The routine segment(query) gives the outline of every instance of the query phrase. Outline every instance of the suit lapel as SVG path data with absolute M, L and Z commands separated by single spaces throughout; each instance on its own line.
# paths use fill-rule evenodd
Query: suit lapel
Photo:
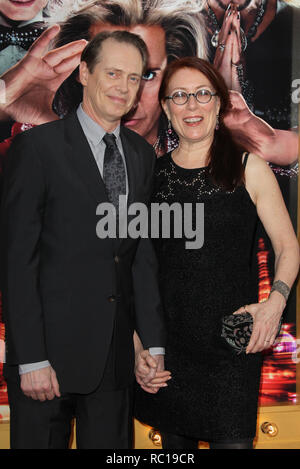
M 104 201 L 108 201 L 104 183 L 98 168 L 97 164 L 76 114 L 74 113 L 65 119 L 65 136 L 66 152 L 72 161 L 73 166 L 84 183 L 92 198 L 96 201 L 97 205 Z

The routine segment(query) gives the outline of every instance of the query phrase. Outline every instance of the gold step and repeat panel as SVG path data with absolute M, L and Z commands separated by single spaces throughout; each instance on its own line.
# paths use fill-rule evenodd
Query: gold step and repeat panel
M 255 449 L 300 449 L 300 405 L 284 405 L 265 407 L 259 409 L 258 420 L 257 438 L 256 440 Z M 161 440 L 159 432 L 154 429 L 135 420 L 134 431 L 135 429 L 135 449 L 142 449 L 157 450 L 161 449 Z M 0 426 L 0 449 L 9 449 L 9 423 L 2 423 Z M 199 449 L 209 449 L 208 443 L 204 442 L 199 442 Z M 71 444 L 72 449 L 76 449 L 76 441 L 74 435 Z
M 255 449 L 300 449 L 300 405 L 284 405 L 265 407 L 259 409 L 258 420 L 257 437 L 255 443 Z M 138 421 L 135 421 L 135 449 L 151 449 L 149 450 L 161 449 L 161 440 L 159 432 L 146 425 L 142 424 Z M 199 442 L 199 449 L 209 449 L 209 444 L 205 442 Z

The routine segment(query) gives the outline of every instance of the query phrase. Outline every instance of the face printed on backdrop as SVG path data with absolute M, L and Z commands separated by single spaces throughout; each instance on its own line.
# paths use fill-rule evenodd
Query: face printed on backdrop
M 33 19 L 40 11 L 46 7 L 48 0 L 17 0 L 19 1 L 11 0 L 0 0 L 0 13 L 6 18 L 10 20 L 17 21 L 28 21 Z

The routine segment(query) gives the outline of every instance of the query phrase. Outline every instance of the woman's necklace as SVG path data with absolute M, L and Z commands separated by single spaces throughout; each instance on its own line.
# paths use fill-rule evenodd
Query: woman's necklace
M 241 11 L 248 7 L 252 0 L 246 0 L 244 3 L 244 4 L 237 6 L 236 4 L 237 10 L 237 11 Z M 215 0 L 218 4 L 220 8 L 224 9 L 222 10 L 227 10 L 228 6 L 229 5 L 222 4 L 224 3 L 220 0 Z
M 240 28 L 241 36 L 241 42 L 242 50 L 245 51 L 247 47 L 249 40 L 256 35 L 258 26 L 261 23 L 265 13 L 268 0 L 262 0 L 258 8 L 256 13 L 256 17 L 253 24 L 249 29 L 247 36 L 242 28 Z M 215 30 L 211 38 L 211 43 L 213 47 L 217 48 L 219 44 L 219 34 L 221 29 L 216 16 L 213 10 L 207 1 L 208 12 L 208 16 L 210 20 L 210 25 Z M 224 9 L 225 5 L 220 0 L 216 0 L 219 5 Z M 246 8 L 247 4 L 244 4 L 239 10 Z

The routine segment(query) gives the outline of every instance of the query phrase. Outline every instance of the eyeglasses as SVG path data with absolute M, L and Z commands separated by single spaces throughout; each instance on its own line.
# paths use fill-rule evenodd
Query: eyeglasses
M 205 89 L 201 89 L 195 93 L 187 93 L 183 91 L 179 91 L 175 92 L 172 96 L 166 96 L 165 99 L 170 99 L 177 105 L 182 105 L 186 104 L 189 100 L 192 95 L 199 103 L 204 104 L 210 102 L 213 96 L 217 95 L 216 91 L 215 93 L 214 93 L 209 90 Z

